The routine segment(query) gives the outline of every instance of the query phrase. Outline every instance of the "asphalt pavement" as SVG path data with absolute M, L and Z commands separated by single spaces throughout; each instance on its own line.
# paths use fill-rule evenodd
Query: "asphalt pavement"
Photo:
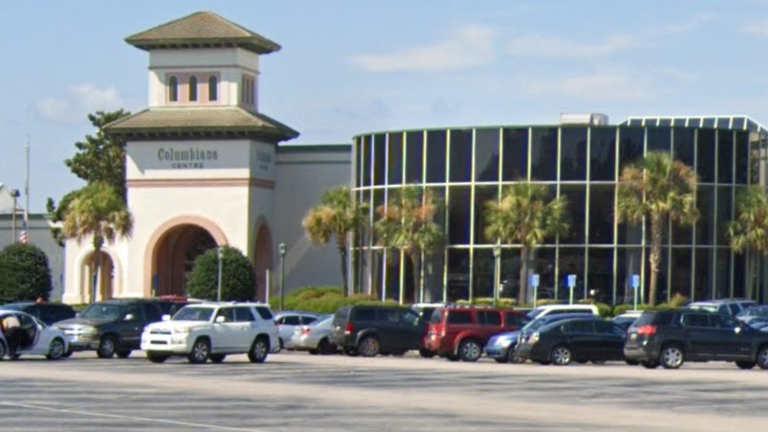
M 250 364 L 245 356 L 232 356 L 222 364 L 192 365 L 181 359 L 172 359 L 163 365 L 149 363 L 139 351 L 127 359 L 98 360 L 92 353 L 76 353 L 71 359 L 55 362 L 33 359 L 0 362 L 0 431 L 244 431 L 265 432 L 304 431 L 560 431 L 663 431 L 760 430 L 768 419 L 768 371 L 743 371 L 728 363 L 686 364 L 680 371 L 648 370 L 619 363 L 562 367 L 533 365 L 500 365 L 486 360 L 473 364 L 415 357 L 350 358 L 343 356 L 311 356 L 305 353 L 282 353 L 270 356 L 266 364 Z

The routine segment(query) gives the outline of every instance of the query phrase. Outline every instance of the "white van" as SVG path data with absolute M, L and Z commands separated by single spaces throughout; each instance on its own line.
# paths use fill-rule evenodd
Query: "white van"
M 530 311 L 527 315 L 530 319 L 534 319 L 556 314 L 583 313 L 590 313 L 596 316 L 600 315 L 597 306 L 590 304 L 578 304 L 574 305 L 550 305 L 540 306 Z

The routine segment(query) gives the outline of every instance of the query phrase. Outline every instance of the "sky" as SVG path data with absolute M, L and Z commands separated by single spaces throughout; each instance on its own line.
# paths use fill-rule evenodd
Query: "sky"
M 83 185 L 63 164 L 75 151 L 74 143 L 93 131 L 86 114 L 99 110 L 141 110 L 148 102 L 148 54 L 123 42 L 125 37 L 197 11 L 210 10 L 283 45 L 281 51 L 262 57 L 259 110 L 299 131 L 302 135 L 288 144 L 350 143 L 353 135 L 382 130 L 407 128 L 557 123 L 561 113 L 605 112 L 615 124 L 632 115 L 748 115 L 763 123 L 768 122 L 768 19 L 768 0 L 646 0 L 639 2 L 604 0 L 503 0 L 465 1 L 442 0 L 332 1 L 190 0 L 74 1 L 0 0 L 0 182 L 12 188 L 24 188 L 24 143 L 31 137 L 31 212 L 43 212 L 48 196 L 55 199 Z

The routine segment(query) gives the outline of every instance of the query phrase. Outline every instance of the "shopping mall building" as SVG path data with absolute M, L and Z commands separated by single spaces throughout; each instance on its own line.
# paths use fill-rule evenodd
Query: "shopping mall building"
M 572 224 L 570 236 L 551 239 L 536 252 L 535 271 L 540 274 L 540 296 L 567 298 L 566 275 L 577 274 L 577 298 L 591 294 L 617 303 L 629 296 L 628 275 L 639 273 L 645 286 L 649 277 L 647 228 L 616 223 L 616 181 L 623 167 L 652 150 L 665 150 L 696 169 L 701 181 L 696 200 L 702 217 L 693 228 L 670 227 L 663 251 L 660 279 L 662 297 L 679 292 L 695 299 L 746 295 L 745 256 L 731 253 L 724 231 L 724 223 L 733 218 L 735 194 L 749 184 L 766 184 L 759 156 L 768 135 L 759 124 L 745 117 L 633 117 L 613 126 L 601 115 L 565 116 L 560 124 L 548 126 L 510 126 L 394 131 L 360 134 L 349 144 L 314 146 L 290 144 L 299 132 L 265 115 L 258 103 L 261 57 L 281 48 L 274 42 L 211 13 L 197 13 L 126 38 L 128 43 L 149 53 L 149 108 L 109 125 L 106 132 L 127 139 L 128 203 L 136 222 L 132 236 L 105 247 L 106 264 L 96 298 L 184 294 L 185 275 L 201 252 L 223 244 L 239 248 L 253 261 L 258 275 L 253 297 L 264 300 L 268 271 L 279 271 L 278 243 L 289 246 L 285 262 L 286 287 L 340 283 L 338 256 L 333 247 L 314 247 L 306 240 L 300 219 L 330 186 L 352 185 L 356 199 L 372 203 L 371 209 L 386 204 L 393 190 L 410 184 L 430 188 L 444 203 L 435 220 L 445 231 L 446 245 L 428 259 L 417 287 L 407 260 L 377 248 L 374 234 L 358 236 L 350 258 L 350 279 L 355 290 L 407 301 L 434 301 L 492 297 L 494 282 L 494 242 L 483 236 L 485 202 L 499 198 L 501 187 L 521 180 L 547 184 L 553 196 L 567 196 Z M 67 242 L 64 302 L 77 303 L 91 301 L 93 251 L 89 243 Z M 502 296 L 510 296 L 517 288 L 520 263 L 518 245 L 501 245 L 500 267 Z

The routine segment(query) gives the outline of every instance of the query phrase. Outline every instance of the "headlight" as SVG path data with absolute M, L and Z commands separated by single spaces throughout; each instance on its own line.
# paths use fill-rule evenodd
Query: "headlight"
M 502 339 L 498 339 L 497 341 L 497 345 L 498 345 L 505 348 L 509 347 L 512 343 L 513 339 L 511 338 L 504 338 Z
M 540 336 L 539 332 L 534 332 L 529 339 L 529 343 L 532 344 L 538 343 Z
M 172 333 L 175 334 L 186 334 L 190 333 L 191 329 L 190 327 L 178 327 L 180 328 L 176 328 L 172 329 Z
M 98 330 L 94 327 L 82 327 L 80 331 L 81 334 L 86 335 L 94 335 L 98 333 Z

